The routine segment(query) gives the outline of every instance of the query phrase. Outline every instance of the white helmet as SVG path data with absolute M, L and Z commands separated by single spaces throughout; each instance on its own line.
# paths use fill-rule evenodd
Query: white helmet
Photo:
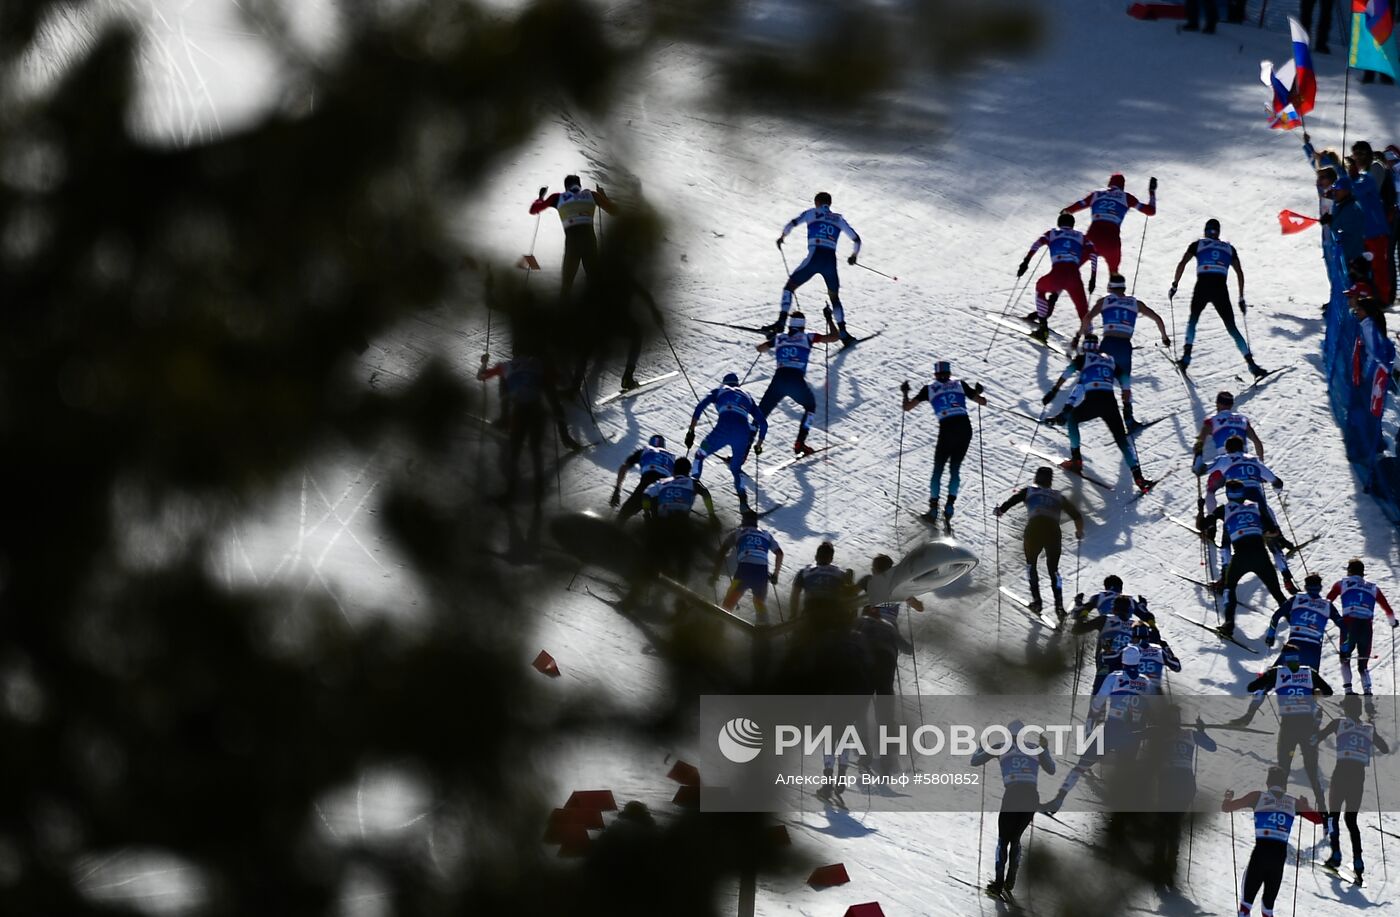
M 1141 652 L 1138 646 L 1130 644 L 1122 650 L 1121 657 L 1121 663 L 1123 667 L 1137 667 L 1141 661 Z

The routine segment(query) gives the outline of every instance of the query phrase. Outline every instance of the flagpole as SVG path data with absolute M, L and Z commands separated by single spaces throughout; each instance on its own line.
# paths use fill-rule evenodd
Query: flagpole
M 1343 135 L 1341 148 L 1344 157 L 1347 148 L 1346 144 L 1348 117 L 1349 93 L 1349 82 L 1351 69 L 1349 62 L 1345 69 L 1344 93 L 1343 116 Z

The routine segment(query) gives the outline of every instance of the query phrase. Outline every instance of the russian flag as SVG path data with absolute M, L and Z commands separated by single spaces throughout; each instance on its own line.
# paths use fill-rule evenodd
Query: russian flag
M 1289 17 L 1295 68 L 1295 76 L 1292 89 L 1291 98 L 1299 115 L 1305 115 L 1313 110 L 1317 88 L 1315 74 L 1310 49 L 1310 38 L 1307 32 L 1296 19 Z
M 1290 130 L 1299 126 L 1301 119 L 1290 98 L 1289 90 L 1280 78 L 1286 76 L 1291 80 L 1294 63 L 1290 60 L 1276 73 L 1271 62 L 1267 61 L 1261 62 L 1260 78 L 1263 83 L 1271 89 L 1274 97 L 1271 101 L 1270 128 Z
M 1393 32 L 1393 20 L 1389 0 L 1353 0 L 1353 12 L 1364 14 L 1365 24 L 1376 44 L 1383 47 Z

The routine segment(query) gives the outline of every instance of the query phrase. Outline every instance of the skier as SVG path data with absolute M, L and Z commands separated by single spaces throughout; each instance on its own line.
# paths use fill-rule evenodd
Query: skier
M 784 554 L 776 539 L 767 531 L 759 527 L 759 515 L 751 510 L 744 510 L 741 517 L 741 525 L 727 536 L 721 543 L 711 581 L 717 579 L 721 563 L 732 547 L 735 555 L 736 568 L 727 591 L 721 603 L 722 608 L 732 611 L 746 590 L 753 593 L 755 607 L 760 617 L 767 617 L 766 599 L 769 584 L 776 585 L 781 570 Z M 767 566 L 770 553 L 775 561 L 771 574 Z
M 850 629 L 852 622 L 850 599 L 855 591 L 853 572 L 849 569 L 842 569 L 834 564 L 834 546 L 828 541 L 823 541 L 815 551 L 815 563 L 803 567 L 793 579 L 789 604 L 793 620 L 797 621 L 800 630 L 822 631 Z
M 1217 522 L 1223 520 L 1224 530 L 1219 543 L 1224 570 L 1224 589 L 1226 597 L 1225 622 L 1218 630 L 1228 638 L 1234 635 L 1238 585 L 1246 573 L 1254 573 L 1265 585 L 1279 606 L 1286 602 L 1265 539 L 1278 534 L 1278 526 L 1268 509 L 1254 502 L 1247 502 L 1245 483 L 1237 478 L 1226 481 L 1227 502 L 1206 516 L 1204 529 L 1207 539 L 1215 541 Z
M 1304 593 L 1291 596 L 1274 614 L 1263 638 L 1267 646 L 1272 647 L 1277 637 L 1279 621 L 1288 621 L 1287 642 L 1296 646 L 1301 664 L 1320 672 L 1322 645 L 1325 629 L 1329 619 L 1340 628 L 1344 627 L 1343 620 L 1334 604 L 1321 596 L 1322 580 L 1320 574 L 1310 573 L 1305 578 Z
M 1033 244 L 1018 268 L 1017 277 L 1023 276 L 1028 269 L 1031 257 L 1043 246 L 1049 246 L 1051 265 L 1049 272 L 1036 281 L 1036 310 L 1024 317 L 1026 321 L 1039 325 L 1032 335 L 1043 342 L 1049 341 L 1048 320 L 1053 310 L 1055 297 L 1061 292 L 1068 292 L 1081 320 L 1088 310 L 1088 303 L 1080 271 L 1081 264 L 1087 259 L 1092 266 L 1088 292 L 1092 293 L 1095 287 L 1097 270 L 1097 254 L 1093 244 L 1085 239 L 1082 233 L 1074 229 L 1075 219 L 1070 213 L 1061 213 L 1057 221 L 1057 227 L 1046 231 Z
M 1074 522 L 1076 539 L 1084 538 L 1084 517 L 1068 498 L 1050 488 L 1053 481 L 1053 469 L 1041 466 L 1035 473 L 1033 485 L 1021 488 L 994 510 L 994 515 L 999 518 L 1011 507 L 1021 503 L 1026 505 L 1027 521 L 1023 536 L 1023 545 L 1031 598 L 1030 609 L 1037 613 L 1043 608 L 1037 565 L 1039 555 L 1044 552 L 1057 615 L 1065 615 L 1061 578 L 1059 574 L 1059 561 L 1062 549 L 1061 514 L 1066 512 Z
M 1245 358 L 1252 374 L 1257 378 L 1268 374 L 1255 361 L 1246 340 L 1236 326 L 1226 280 L 1228 272 L 1232 267 L 1238 280 L 1240 315 L 1246 314 L 1247 306 L 1244 295 L 1244 276 L 1238 253 L 1233 245 L 1219 239 L 1220 223 L 1212 217 L 1204 225 L 1204 237 L 1188 246 L 1179 263 L 1168 296 L 1173 300 L 1186 265 L 1193 257 L 1197 263 L 1197 280 L 1193 291 L 1184 343 L 1178 364 L 1183 371 L 1189 368 L 1197 323 L 1206 305 L 1213 305 L 1230 335 Z
M 902 601 L 889 598 L 864 606 L 857 628 L 869 650 L 876 695 L 894 695 L 894 687 L 900 643 L 898 628 L 898 617 L 902 607 L 907 604 L 913 611 L 924 612 L 924 604 L 911 595 Z M 881 554 L 872 559 L 871 574 L 861 578 L 860 588 L 868 593 L 872 578 L 888 572 L 893 566 L 893 561 L 889 556 Z
M 1154 834 L 1154 861 L 1161 883 L 1174 885 L 1179 855 L 1180 823 L 1183 814 L 1192 810 L 1196 791 L 1196 761 L 1198 749 L 1214 753 L 1219 746 L 1206 734 L 1204 725 L 1198 716 L 1194 729 L 1182 728 L 1180 707 L 1173 703 L 1157 708 L 1162 714 L 1149 735 L 1145 759 L 1160 766 L 1157 776 L 1157 798 L 1162 824 Z
M 831 211 L 832 199 L 830 193 L 820 192 L 814 197 L 814 207 L 807 209 L 786 224 L 776 243 L 780 250 L 788 233 L 804 223 L 808 228 L 808 255 L 790 275 L 783 289 L 778 319 L 764 330 L 770 334 L 776 334 L 781 328 L 791 308 L 794 292 L 816 274 L 821 274 L 826 283 L 831 306 L 843 347 L 856 343 L 856 339 L 847 332 L 843 306 L 839 297 L 840 285 L 836 262 L 836 251 L 841 233 L 845 232 L 855 243 L 847 264 L 856 265 L 862 240 L 841 214 Z
M 1142 730 L 1139 710 L 1140 698 L 1148 693 L 1150 685 L 1138 669 L 1141 659 L 1139 647 L 1130 644 L 1122 650 L 1119 668 L 1108 675 L 1095 693 L 1090 705 L 1086 728 L 1100 722 L 1104 725 L 1104 737 L 1100 747 L 1089 747 L 1070 770 L 1055 797 L 1040 810 L 1052 815 L 1058 812 L 1067 796 L 1081 777 L 1100 761 L 1112 756 L 1128 764 L 1135 761 Z
M 696 405 L 684 441 L 688 450 L 695 442 L 695 427 L 707 408 L 713 405 L 717 414 L 717 422 L 695 453 L 693 474 L 697 479 L 702 476 L 704 459 L 710 454 L 727 445 L 730 450 L 729 464 L 742 513 L 749 505 L 742 479 L 743 468 L 751 446 L 756 454 L 761 454 L 767 431 L 766 413 L 760 410 L 751 395 L 739 388 L 740 381 L 735 373 L 730 372 L 723 377 L 721 386 L 712 390 Z
M 1152 625 L 1141 623 L 1132 626 L 1132 642 L 1140 651 L 1139 671 L 1149 682 L 1149 694 L 1162 696 L 1166 669 L 1180 673 L 1182 665 L 1167 643 Z
M 1226 440 L 1225 449 L 1204 472 L 1207 481 L 1204 499 L 1198 498 L 1198 528 L 1202 527 L 1204 515 L 1214 510 L 1217 502 L 1216 492 L 1229 477 L 1245 482 L 1245 498 L 1257 502 L 1265 511 L 1270 511 L 1263 484 L 1268 482 L 1275 491 L 1281 493 L 1285 483 L 1259 458 L 1244 453 L 1244 439 L 1236 434 Z M 1283 584 L 1290 594 L 1297 594 L 1298 590 L 1288 566 L 1285 551 L 1293 548 L 1293 543 L 1279 532 L 1267 539 L 1276 568 L 1282 578 Z
M 1238 916 L 1247 917 L 1251 914 L 1254 900 L 1262 887 L 1264 916 L 1272 917 L 1276 898 L 1282 883 L 1293 822 L 1298 814 L 1317 825 L 1325 823 L 1322 815 L 1313 809 L 1306 797 L 1294 797 L 1287 794 L 1287 772 L 1279 767 L 1270 767 L 1267 776 L 1267 788 L 1263 793 L 1256 790 L 1236 799 L 1232 790 L 1226 790 L 1220 811 L 1231 812 L 1248 807 L 1253 808 L 1256 841 L 1243 876 Z
M 609 501 L 610 506 L 619 507 L 621 487 L 629 469 L 638 466 L 641 481 L 618 511 L 618 521 L 624 522 L 641 510 L 645 490 L 652 484 L 674 474 L 675 454 L 667 449 L 664 436 L 657 434 L 650 437 L 647 444 L 630 454 L 618 469 L 615 487 Z
M 1370 695 L 1372 690 L 1369 667 L 1373 638 L 1373 626 L 1376 604 L 1380 606 L 1387 616 L 1392 628 L 1400 627 L 1400 623 L 1383 593 L 1376 584 L 1366 580 L 1364 563 L 1357 557 L 1348 562 L 1347 575 L 1332 586 L 1327 595 L 1328 601 L 1340 599 L 1342 613 L 1340 657 L 1344 680 L 1343 689 L 1350 694 L 1352 690 L 1351 656 L 1356 654 L 1364 694 Z
M 1108 283 L 1109 294 L 1098 301 L 1083 319 L 1071 345 L 1090 333 L 1093 318 L 1101 316 L 1102 324 L 1100 352 L 1114 359 L 1117 379 L 1121 388 L 1122 412 L 1128 433 L 1134 432 L 1144 426 L 1134 418 L 1131 397 L 1132 357 L 1133 351 L 1132 338 L 1139 313 L 1157 323 L 1163 346 L 1171 346 L 1165 324 L 1159 314 L 1134 297 L 1126 295 L 1126 281 L 1116 270 L 1115 264 Z
M 1121 594 L 1121 580 L 1115 576 L 1105 578 L 1105 591 L 1097 594 L 1091 602 L 1080 602 L 1076 612 L 1077 621 L 1070 630 L 1075 636 L 1098 631 L 1095 649 L 1096 671 L 1090 694 L 1095 694 L 1109 674 L 1121 668 L 1121 652 L 1133 642 L 1134 614 L 1140 616 L 1144 622 L 1151 622 L 1154 618 L 1146 609 L 1145 603 L 1135 602 L 1131 597 Z M 1086 617 L 1082 614 L 1090 607 L 1098 607 L 1099 614 L 1093 617 Z
M 1067 365 L 1053 386 L 1042 398 L 1042 404 L 1048 408 L 1066 381 L 1077 373 L 1078 377 L 1070 396 L 1058 416 L 1046 420 L 1050 423 L 1064 422 L 1071 444 L 1071 457 L 1060 466 L 1075 473 L 1082 473 L 1083 469 L 1079 423 L 1100 418 L 1106 423 L 1132 474 L 1136 486 L 1144 493 L 1149 492 L 1154 483 L 1143 476 L 1135 449 L 1125 429 L 1122 416 L 1113 395 L 1117 372 L 1115 359 L 1099 351 L 1099 342 L 1096 334 L 1084 334 L 1081 353 Z
M 1204 474 L 1207 463 L 1204 454 L 1207 440 L 1213 445 L 1215 457 L 1223 452 L 1227 441 L 1233 436 L 1247 437 L 1254 448 L 1254 454 L 1262 461 L 1265 455 L 1262 442 L 1247 416 L 1233 410 L 1235 399 L 1233 393 L 1222 390 L 1216 396 L 1216 412 L 1203 420 L 1193 451 L 1193 470 L 1198 476 Z
M 1327 823 L 1331 852 L 1324 865 L 1335 870 L 1341 863 L 1340 838 L 1340 822 L 1345 807 L 1345 819 L 1351 843 L 1354 873 L 1359 884 L 1364 872 L 1361 840 L 1357 816 L 1365 791 L 1367 767 L 1371 764 L 1373 748 L 1383 754 L 1391 752 L 1388 744 L 1375 730 L 1373 724 L 1361 722 L 1362 706 L 1361 697 L 1349 693 L 1341 702 L 1343 716 L 1334 719 L 1317 734 L 1319 743 L 1335 733 L 1336 739 L 1336 761 L 1329 786 Z
M 907 412 L 924 401 L 929 404 L 939 420 L 939 431 L 930 483 L 929 510 L 923 516 L 931 523 L 937 522 L 944 465 L 950 466 L 948 491 L 949 495 L 944 511 L 943 525 L 945 532 L 951 532 L 951 518 L 959 491 L 961 466 L 972 440 L 973 431 L 966 404 L 969 397 L 980 405 L 987 403 L 982 384 L 972 385 L 952 378 L 950 361 L 941 360 L 934 363 L 934 381 L 922 387 L 916 395 L 910 396 L 910 386 L 907 380 L 901 384 L 903 410 Z
M 510 359 L 487 366 L 488 356 L 483 353 L 477 376 L 478 381 L 498 378 L 507 426 L 506 447 L 501 456 L 506 478 L 505 501 L 512 500 L 519 475 L 519 461 L 528 439 L 536 481 L 537 498 L 543 486 L 542 438 L 546 420 L 552 415 L 561 444 L 572 451 L 583 448 L 569 433 L 564 414 L 544 361 L 530 351 L 521 335 L 516 342 L 521 352 Z
M 1092 192 L 1064 208 L 1062 212 L 1071 214 L 1088 208 L 1091 214 L 1091 222 L 1085 237 L 1105 261 L 1111 274 L 1118 274 L 1121 258 L 1121 224 L 1128 213 L 1135 208 L 1149 218 L 1156 214 L 1155 197 L 1157 179 L 1153 176 L 1149 182 L 1149 201 L 1144 204 L 1125 191 L 1125 177 L 1116 172 L 1109 176 L 1107 187 Z
M 1245 714 L 1231 721 L 1233 725 L 1247 726 L 1270 692 L 1274 693 L 1278 700 L 1277 759 L 1286 774 L 1290 772 L 1294 749 L 1301 751 L 1305 771 L 1317 799 L 1324 799 L 1318 764 L 1318 711 L 1314 695 L 1319 693 L 1329 697 L 1335 692 L 1316 670 L 1301 664 L 1297 647 L 1290 643 L 1283 647 L 1282 661 L 1268 668 L 1246 686 L 1246 690 L 1254 695 Z
M 761 353 L 773 350 L 777 368 L 760 402 L 759 413 L 765 420 L 776 405 L 784 398 L 790 398 L 801 406 L 804 412 L 793 450 L 799 456 L 809 455 L 817 451 L 805 444 L 816 408 L 816 397 L 805 376 L 813 344 L 828 343 L 840 339 L 832 321 L 833 312 L 828 306 L 823 312 L 828 331 L 824 334 L 805 332 L 805 316 L 799 311 L 795 311 L 788 317 L 788 331 L 760 344 L 755 348 Z
M 682 583 L 688 578 L 695 537 L 690 524 L 690 516 L 696 497 L 703 501 L 711 528 L 718 528 L 719 523 L 709 491 L 691 475 L 690 461 L 683 456 L 674 461 L 673 476 L 656 481 L 644 491 L 643 508 L 649 523 L 646 541 L 659 572 L 669 573 Z
M 547 195 L 548 187 L 541 187 L 536 200 L 530 205 L 529 212 L 533 216 L 552 206 L 557 210 L 565 233 L 565 244 L 561 281 L 561 296 L 568 297 L 578 269 L 581 264 L 591 280 L 595 279 L 598 256 L 598 249 L 594 226 L 595 211 L 600 207 L 607 213 L 614 214 L 614 207 L 600 186 L 592 190 L 584 189 L 578 176 L 571 174 L 564 177 L 565 191 Z
M 970 757 L 971 767 L 980 767 L 995 758 L 1000 768 L 1004 789 L 998 820 L 994 879 L 985 889 L 994 896 L 1009 898 L 1015 885 L 1021 858 L 1021 837 L 1039 808 L 1038 776 L 1042 769 L 1049 775 L 1055 775 L 1056 767 L 1053 757 L 1048 750 L 1030 741 L 1031 736 L 1021 737 L 1025 725 L 1019 720 L 1014 720 L 1006 726 L 1013 740 L 1009 748 L 999 753 L 993 753 L 981 747 Z

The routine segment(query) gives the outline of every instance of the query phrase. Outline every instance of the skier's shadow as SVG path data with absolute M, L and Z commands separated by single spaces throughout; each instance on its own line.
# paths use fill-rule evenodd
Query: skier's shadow
M 1196 903 L 1185 896 L 1179 889 L 1169 888 L 1163 888 L 1158 890 L 1159 907 L 1154 913 L 1167 917 L 1201 917 L 1214 912 L 1205 910 Z
M 823 826 L 810 823 L 804 819 L 800 824 L 814 831 L 836 838 L 860 838 L 879 833 L 877 829 L 870 827 L 853 817 L 849 811 L 828 807 L 821 813 L 826 819 L 827 824 Z

